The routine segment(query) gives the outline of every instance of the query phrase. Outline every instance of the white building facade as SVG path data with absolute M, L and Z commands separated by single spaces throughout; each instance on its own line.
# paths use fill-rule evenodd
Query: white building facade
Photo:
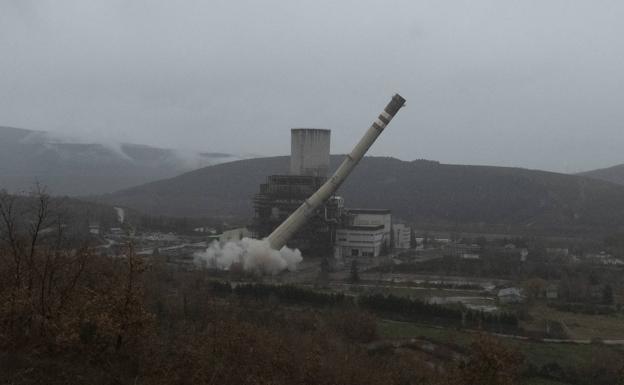
M 218 240 L 221 242 L 238 241 L 242 239 L 247 237 L 251 237 L 251 233 L 245 226 L 240 228 L 236 228 L 223 231 L 223 233 L 218 236 Z
M 336 240 L 334 250 L 334 255 L 337 258 L 352 257 L 358 257 L 362 256 L 366 257 L 379 256 L 382 250 L 385 238 L 385 229 L 383 225 L 373 225 L 371 226 L 350 226 L 342 228 L 336 230 Z
M 403 224 L 395 224 L 392 226 L 393 232 L 393 247 L 396 249 L 409 249 L 411 246 L 411 227 L 407 226 Z
M 348 209 L 347 211 L 350 218 L 351 225 L 356 227 L 363 226 L 383 226 L 383 242 L 387 248 L 391 246 L 392 218 L 391 211 L 387 209 Z

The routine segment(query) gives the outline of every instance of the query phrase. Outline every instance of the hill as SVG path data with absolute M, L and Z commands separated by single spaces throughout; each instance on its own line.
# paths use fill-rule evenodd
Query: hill
M 43 213 L 44 218 L 42 222 L 41 234 L 56 234 L 60 224 L 65 240 L 75 245 L 85 241 L 89 234 L 89 226 L 93 224 L 107 230 L 112 227 L 121 227 L 120 216 L 114 207 L 105 204 L 91 202 L 75 198 L 49 196 L 41 191 L 34 191 L 25 195 L 15 195 L 0 191 L 0 229 L 3 239 L 0 243 L 9 242 L 2 232 L 6 231 L 7 221 L 12 223 L 14 227 L 13 231 L 23 236 L 31 233 L 33 224 L 38 221 L 38 216 Z M 142 218 L 139 214 L 131 210 L 127 210 L 126 215 L 131 214 L 133 220 Z
M 599 169 L 589 171 L 577 174 L 592 178 L 610 182 L 622 185 L 624 185 L 624 164 L 620 164 L 615 166 Z
M 238 158 L 228 154 L 212 153 L 192 153 L 127 143 L 106 145 L 98 143 L 77 143 L 56 138 L 45 132 L 8 127 L 0 127 L 0 189 L 16 192 L 30 189 L 37 180 L 55 195 L 76 195 L 99 194 L 110 192 L 144 183 L 169 177 L 204 166 Z
M 479 166 L 451 165 L 422 160 L 408 162 L 386 157 L 365 157 L 338 192 L 345 197 L 347 207 L 390 208 L 396 217 L 415 223 L 435 223 L 447 225 L 468 224 L 477 226 L 490 225 L 519 226 L 526 229 L 561 231 L 583 231 L 587 229 L 612 228 L 624 225 L 624 187 L 609 183 L 578 176 L 515 168 Z M 133 208 L 153 215 L 247 217 L 252 216 L 252 198 L 267 175 L 288 172 L 289 157 L 285 156 L 243 160 L 206 167 L 168 179 L 150 183 L 99 197 L 104 202 Z M 332 169 L 336 168 L 342 160 L 343 156 L 332 156 Z

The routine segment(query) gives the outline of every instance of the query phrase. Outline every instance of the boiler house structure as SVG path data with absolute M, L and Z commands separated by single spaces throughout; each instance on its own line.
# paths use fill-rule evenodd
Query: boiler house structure
M 254 237 L 261 239 L 266 237 L 307 199 L 325 183 L 330 169 L 330 141 L 331 131 L 327 129 L 311 128 L 296 128 L 291 130 L 291 150 L 289 174 L 268 175 L 265 183 L 260 185 L 260 191 L 254 197 L 254 216 L 251 227 Z M 298 248 L 308 255 L 333 255 L 338 258 L 364 256 L 376 256 L 391 248 L 391 211 L 383 209 L 345 209 L 343 197 L 333 195 L 295 235 L 288 243 L 289 247 Z
M 254 196 L 254 209 L 255 213 L 252 225 L 252 230 L 256 238 L 265 238 L 309 197 L 325 183 L 330 166 L 330 130 L 314 128 L 296 128 L 291 130 L 291 142 L 290 173 L 286 175 L 271 175 L 267 177 L 266 183 L 261 184 L 259 193 Z M 342 199 L 332 197 L 289 242 L 289 246 L 298 248 L 306 253 L 324 254 L 331 252 L 334 229 L 342 213 Z

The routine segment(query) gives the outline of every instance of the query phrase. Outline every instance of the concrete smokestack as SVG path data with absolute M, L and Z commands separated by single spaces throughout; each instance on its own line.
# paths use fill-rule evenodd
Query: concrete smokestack
M 333 175 L 310 197 L 282 223 L 268 236 L 268 240 L 271 247 L 276 250 L 280 250 L 288 241 L 307 221 L 314 213 L 316 209 L 322 205 L 341 185 L 377 138 L 399 110 L 405 104 L 405 99 L 396 93 L 392 99 L 353 149 Z
M 291 147 L 290 170 L 290 175 L 302 175 L 326 177 L 329 169 L 330 152 L 330 137 L 331 131 L 326 129 L 306 128 L 295 128 L 291 130 Z

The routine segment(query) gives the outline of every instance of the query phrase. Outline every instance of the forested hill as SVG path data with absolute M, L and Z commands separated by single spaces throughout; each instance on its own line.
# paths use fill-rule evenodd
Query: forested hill
M 338 192 L 345 197 L 347 207 L 390 208 L 397 217 L 417 223 L 494 224 L 553 229 L 613 228 L 624 225 L 624 186 L 578 176 L 515 168 L 481 166 L 449 165 L 425 160 L 407 161 L 384 157 L 365 157 Z M 244 160 L 206 167 L 172 178 L 146 184 L 100 197 L 102 201 L 137 209 L 151 214 L 177 216 L 223 216 L 250 217 L 252 213 L 252 198 L 267 175 L 287 172 L 289 161 L 287 156 Z M 336 169 L 343 157 L 332 155 L 332 167 Z

